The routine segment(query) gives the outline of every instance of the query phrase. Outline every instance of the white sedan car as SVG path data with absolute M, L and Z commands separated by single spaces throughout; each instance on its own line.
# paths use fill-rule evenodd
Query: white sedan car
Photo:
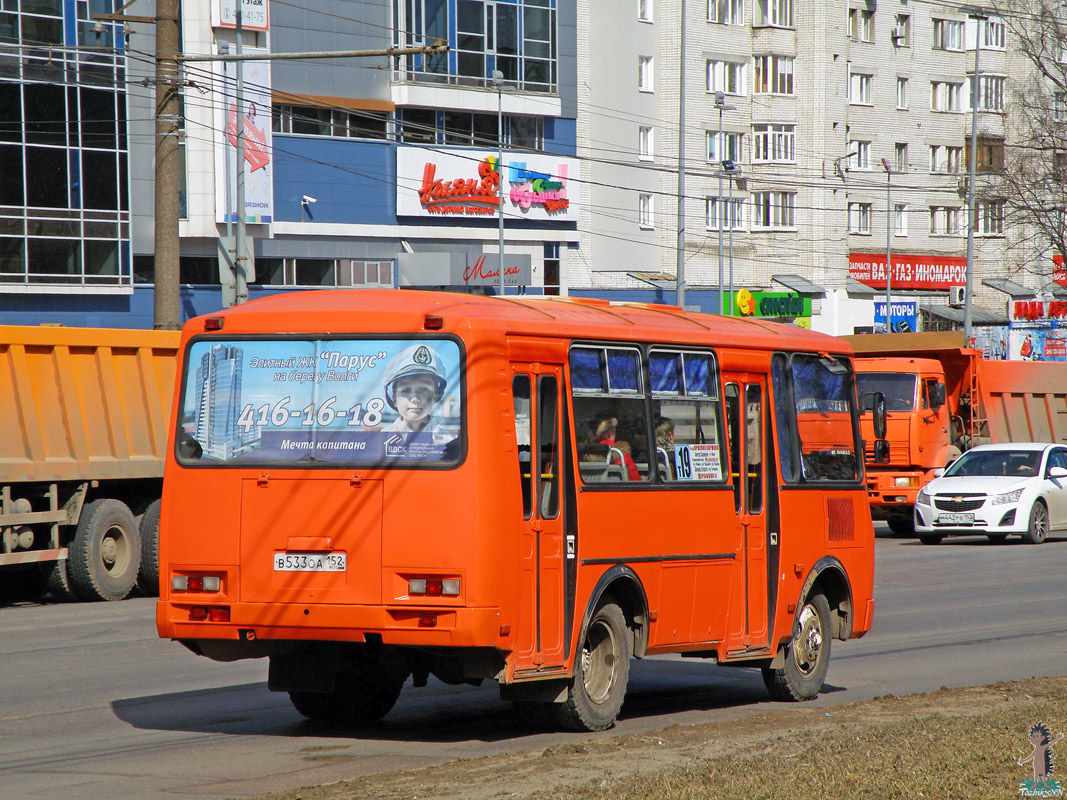
M 924 544 L 938 544 L 945 536 L 984 534 L 994 541 L 1002 541 L 1012 534 L 1021 535 L 1025 544 L 1043 543 L 1050 531 L 1067 529 L 1067 446 L 1051 444 L 1026 443 L 979 446 L 967 451 L 918 493 L 914 510 L 915 531 Z

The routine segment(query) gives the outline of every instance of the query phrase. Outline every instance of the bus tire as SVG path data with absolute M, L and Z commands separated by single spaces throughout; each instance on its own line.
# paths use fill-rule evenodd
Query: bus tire
M 1040 544 L 1044 542 L 1048 535 L 1049 516 L 1046 506 L 1039 500 L 1034 503 L 1030 513 L 1027 530 L 1023 533 L 1022 538 L 1023 543 L 1028 544 Z
M 798 613 L 793 636 L 786 646 L 784 667 L 778 668 L 763 668 L 764 682 L 773 698 L 780 701 L 799 701 L 815 699 L 822 687 L 828 670 L 831 651 L 831 630 L 829 605 L 823 594 L 815 594 L 807 599 Z
M 565 729 L 577 731 L 600 731 L 612 728 L 624 701 L 628 680 L 630 662 L 629 635 L 624 615 L 618 605 L 608 602 L 598 608 L 589 622 L 575 660 L 574 673 L 565 702 L 552 705 L 556 720 Z
M 141 541 L 141 554 L 137 585 L 141 592 L 148 596 L 159 596 L 159 526 L 161 501 L 157 499 L 150 503 L 141 516 L 138 528 Z
M 407 671 L 395 669 L 389 665 L 360 661 L 350 668 L 338 672 L 333 692 L 289 691 L 290 699 L 298 712 L 316 722 L 356 725 L 377 721 L 388 713 L 396 703 L 408 674 Z
M 76 595 L 82 600 L 119 600 L 125 598 L 135 586 L 140 563 L 140 540 L 135 519 L 127 506 L 120 501 L 112 499 L 99 499 L 85 505 L 69 548 L 68 573 L 71 585 Z

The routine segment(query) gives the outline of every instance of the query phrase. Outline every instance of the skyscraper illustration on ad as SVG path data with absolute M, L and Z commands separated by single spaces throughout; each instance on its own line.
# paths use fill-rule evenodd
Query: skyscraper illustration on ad
M 259 442 L 259 428 L 255 427 L 245 433 L 238 425 L 241 406 L 243 361 L 244 355 L 242 348 L 216 343 L 202 358 L 195 377 L 198 395 L 195 437 L 202 447 L 205 456 L 225 460 L 232 459 L 257 446 Z

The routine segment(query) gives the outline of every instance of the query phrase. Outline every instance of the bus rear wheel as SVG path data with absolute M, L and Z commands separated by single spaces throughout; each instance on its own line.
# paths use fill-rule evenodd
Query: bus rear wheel
M 616 603 L 609 602 L 600 606 L 590 621 L 576 658 L 574 672 L 566 701 L 554 705 L 553 710 L 557 721 L 564 729 L 579 731 L 600 731 L 612 728 L 622 706 L 628 681 L 630 656 L 628 631 L 624 614 Z
M 363 724 L 379 720 L 391 710 L 399 697 L 408 672 L 396 665 L 360 659 L 336 674 L 334 690 L 327 692 L 290 691 L 289 696 L 296 710 L 304 716 L 318 722 L 341 724 Z
M 831 633 L 829 604 L 822 594 L 815 594 L 807 599 L 799 612 L 792 639 L 786 646 L 784 667 L 778 668 L 763 668 L 763 678 L 768 690 L 774 699 L 782 701 L 799 701 L 814 699 L 821 689 L 828 670 L 831 648 Z

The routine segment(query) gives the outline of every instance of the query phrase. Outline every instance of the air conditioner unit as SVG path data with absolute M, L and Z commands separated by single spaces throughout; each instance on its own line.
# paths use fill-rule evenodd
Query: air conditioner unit
M 906 40 L 906 29 L 902 26 L 894 28 L 891 32 L 891 39 L 895 42 Z
M 963 307 L 965 300 L 966 288 L 963 286 L 949 286 L 949 306 L 955 308 L 959 308 Z
M 969 177 L 967 176 L 962 176 L 957 177 L 957 181 L 958 193 L 964 194 L 968 191 Z

